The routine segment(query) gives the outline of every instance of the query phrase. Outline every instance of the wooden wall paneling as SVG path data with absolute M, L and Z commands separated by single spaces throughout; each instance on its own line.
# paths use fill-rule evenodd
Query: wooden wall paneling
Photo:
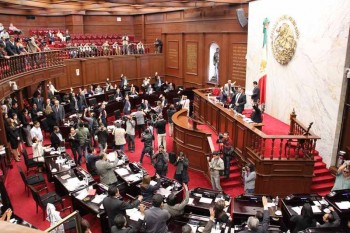
M 84 32 L 84 20 L 82 15 L 69 15 L 65 17 L 66 21 L 66 26 L 71 34 L 83 34 Z
M 84 33 L 93 34 L 97 33 L 102 34 L 120 34 L 120 35 L 125 33 L 130 35 L 134 35 L 134 33 L 133 16 L 114 16 L 116 15 L 108 16 L 101 16 L 87 15 L 83 17 L 84 21 Z M 121 17 L 121 21 L 117 21 L 117 17 Z
M 245 146 L 244 143 L 245 132 L 246 128 L 238 123 L 235 126 L 235 141 L 236 139 L 235 146 L 235 150 L 239 152 L 241 154 L 243 153 L 244 147 Z
M 226 123 L 228 119 L 227 120 L 226 114 L 220 111 L 219 112 L 219 118 L 218 125 L 219 133 L 223 133 L 227 131 L 226 127 Z
M 203 61 L 202 57 L 203 49 L 201 49 L 203 46 L 201 38 L 203 34 L 189 34 L 184 36 L 184 40 L 183 45 L 184 43 L 183 60 L 183 72 L 184 82 L 187 86 L 191 86 L 199 88 L 203 87 L 202 79 L 203 71 L 198 67 L 202 67 L 202 61 Z

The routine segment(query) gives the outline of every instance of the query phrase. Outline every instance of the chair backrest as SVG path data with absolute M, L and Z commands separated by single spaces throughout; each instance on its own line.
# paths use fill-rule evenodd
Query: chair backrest
M 24 173 L 22 168 L 19 166 L 17 166 L 20 174 L 23 182 L 24 182 L 25 185 L 27 185 L 27 182 L 26 177 Z
M 43 208 L 43 204 L 41 200 L 40 194 L 39 193 L 32 185 L 28 185 L 28 186 L 31 191 L 34 201 L 42 208 Z
M 22 149 L 22 153 L 25 161 L 26 167 L 28 165 L 28 161 L 29 159 L 26 149 Z
M 97 102 L 96 98 L 90 98 L 89 100 L 88 98 L 89 106 L 93 106 L 97 104 Z
M 121 117 L 121 113 L 119 109 L 115 111 L 115 120 L 122 118 Z

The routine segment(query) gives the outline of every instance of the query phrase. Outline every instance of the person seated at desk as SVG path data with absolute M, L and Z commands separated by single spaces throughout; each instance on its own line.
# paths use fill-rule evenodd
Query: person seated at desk
M 305 203 L 301 210 L 301 215 L 293 215 L 290 220 L 290 221 L 294 223 L 295 225 L 294 229 L 290 232 L 294 233 L 297 233 L 311 227 L 316 227 L 316 221 L 314 218 L 314 216 L 312 208 L 310 204 L 309 203 Z
M 336 211 L 335 211 L 333 207 L 329 207 L 328 209 L 332 212 L 328 213 L 325 213 L 323 216 L 323 218 L 324 224 L 320 225 L 317 226 L 323 228 L 328 227 L 336 227 L 340 226 L 340 218 Z
M 164 92 L 166 93 L 174 90 L 173 84 L 172 83 L 168 83 L 168 81 L 165 82 L 165 87 Z
M 123 95 L 120 90 L 120 88 L 118 88 L 117 87 L 116 92 L 114 96 L 114 98 L 117 102 L 118 101 L 122 100 L 123 96 Z
M 95 93 L 96 95 L 101 94 L 103 94 L 103 90 L 99 84 L 95 89 Z
M 253 122 L 257 123 L 261 123 L 262 121 L 262 113 L 259 107 L 257 102 L 254 102 L 252 99 L 252 102 L 253 112 L 252 112 L 250 117 Z
M 246 103 L 246 96 L 244 92 L 244 88 L 240 87 L 238 89 L 238 93 L 234 96 L 233 97 L 230 105 L 229 106 L 229 107 L 234 109 L 235 110 L 239 113 L 242 114 L 243 110 L 244 110 L 244 106 Z
M 64 140 L 61 133 L 60 134 L 60 130 L 58 126 L 54 126 L 53 131 L 50 136 L 51 144 L 51 146 L 55 148 L 56 151 L 61 145 L 61 142 L 65 141 Z
M 146 100 L 142 99 L 141 105 L 141 109 L 146 113 L 147 113 L 151 110 L 151 106 L 148 101 L 149 100 Z
M 12 214 L 12 211 L 9 207 L 3 214 L 0 218 L 0 221 L 7 221 L 9 222 L 11 218 Z M 0 210 L 1 212 L 1 208 Z
M 264 210 L 263 215 L 263 220 L 261 224 L 259 223 L 259 219 L 255 217 L 252 216 L 248 218 L 247 223 L 247 229 L 239 232 L 242 233 L 262 233 L 267 232 L 270 222 L 270 218 L 269 214 L 267 198 L 264 196 L 263 195 L 262 200 Z
M 107 155 L 106 153 L 102 153 L 101 155 L 101 159 L 96 162 L 96 166 L 97 172 L 100 176 L 100 180 L 102 184 L 103 183 L 107 185 L 109 185 L 117 182 L 117 178 L 114 172 L 114 168 L 117 167 L 119 159 L 118 158 L 117 153 L 115 153 L 115 159 L 113 163 L 108 162 L 107 159 Z
M 152 200 L 152 204 L 153 206 L 145 211 L 146 232 L 149 233 L 167 233 L 168 231 L 167 222 L 170 218 L 171 216 L 169 212 L 163 208 L 164 204 L 163 200 L 163 196 L 159 194 L 157 194 L 153 196 Z
M 151 95 L 153 93 L 153 89 L 151 85 L 148 85 L 146 89 L 145 90 L 147 95 Z
M 147 88 L 150 84 L 151 77 L 147 78 L 146 76 L 143 81 L 141 86 L 144 87 L 145 90 L 147 90 Z
M 111 227 L 111 233 L 138 233 L 140 230 L 144 221 L 144 217 L 145 207 L 143 204 L 140 204 L 139 208 L 141 215 L 139 221 L 138 219 L 137 225 L 133 227 L 127 226 L 127 221 L 125 216 L 121 214 L 119 214 L 115 217 L 114 221 L 115 225 Z
M 229 219 L 229 217 L 225 211 L 224 210 L 226 206 L 225 204 L 225 200 L 218 200 L 214 205 L 215 217 L 216 221 L 222 223 L 228 223 Z
M 188 204 L 189 200 L 189 193 L 188 186 L 185 184 L 183 184 L 183 186 L 185 190 L 185 197 L 181 203 L 176 204 L 176 195 L 172 193 L 168 196 L 166 200 L 166 204 L 164 204 L 164 209 L 168 210 L 172 217 L 174 217 L 182 215 L 184 213 L 184 209 L 187 204 Z
M 87 91 L 88 96 L 92 96 L 96 94 L 95 93 L 93 85 L 90 85 L 89 91 Z
M 334 185 L 332 189 L 332 191 L 338 190 L 349 189 L 350 189 L 350 163 L 349 161 L 345 163 L 344 163 L 338 168 Z
M 141 190 L 141 195 L 142 195 L 144 199 L 143 200 L 147 202 L 151 202 L 155 191 L 156 191 L 160 188 L 161 184 L 159 175 L 157 173 L 156 175 L 156 183 L 155 185 L 151 185 L 151 177 L 148 175 L 144 176 L 142 182 L 140 186 Z
M 131 86 L 130 90 L 128 94 L 130 97 L 134 98 L 138 96 L 138 92 L 136 90 L 134 86 Z
M 108 196 L 103 199 L 102 203 L 108 217 L 108 221 L 111 228 L 114 224 L 114 220 L 116 216 L 116 215 L 121 214 L 126 215 L 126 209 L 130 209 L 135 208 L 140 204 L 143 199 L 141 195 L 134 201 L 132 203 L 128 203 L 124 201 L 119 199 L 121 196 L 118 189 L 117 185 L 110 185 L 108 189 Z

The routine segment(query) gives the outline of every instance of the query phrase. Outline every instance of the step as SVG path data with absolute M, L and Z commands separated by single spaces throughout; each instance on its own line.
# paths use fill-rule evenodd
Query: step
M 241 180 L 241 174 L 239 173 L 230 173 L 229 175 L 229 179 L 227 180 Z
M 322 162 L 317 162 L 319 161 L 315 162 L 314 167 L 317 168 L 326 168 L 326 164 Z
M 221 187 L 224 188 L 230 188 L 243 186 L 242 182 L 237 180 L 232 180 L 234 181 L 228 180 L 227 181 L 222 179 L 221 180 Z
M 314 156 L 314 160 L 317 162 L 319 162 L 323 161 L 321 156 L 317 155 L 318 156 Z
M 314 174 L 317 176 L 330 174 L 330 171 L 326 168 L 322 168 L 320 169 L 316 169 L 314 170 Z
M 240 173 L 239 168 L 236 166 L 230 166 L 230 173 Z
M 314 191 L 318 192 L 321 191 L 330 191 L 332 188 L 334 184 L 333 182 L 325 182 L 327 183 L 320 184 L 316 184 L 311 186 L 311 190 Z
M 334 176 L 329 174 L 329 175 L 316 176 L 312 178 L 312 184 L 320 183 L 329 182 L 334 182 L 335 178 Z

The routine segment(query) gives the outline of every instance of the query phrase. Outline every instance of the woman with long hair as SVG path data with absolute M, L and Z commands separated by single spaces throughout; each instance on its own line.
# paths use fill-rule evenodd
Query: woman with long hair
M 295 226 L 291 233 L 296 233 L 300 231 L 302 231 L 310 227 L 316 227 L 316 221 L 314 218 L 314 216 L 312 208 L 310 204 L 309 203 L 305 203 L 302 208 L 301 211 L 301 215 L 296 215 L 292 216 L 290 220 L 295 224 Z
M 144 176 L 141 185 L 141 194 L 143 197 L 143 201 L 150 202 L 152 202 L 152 199 L 155 191 L 159 189 L 161 184 L 160 181 L 158 173 L 156 176 L 157 178 L 157 182 L 155 185 L 151 185 L 150 183 L 151 181 L 151 177 L 148 175 Z
M 53 111 L 51 106 L 49 105 L 47 105 L 44 111 L 45 116 L 46 118 L 46 122 L 50 133 L 54 132 L 53 131 L 54 126 L 57 126 L 57 123 L 55 113 Z
M 15 121 L 11 118 L 9 118 L 7 119 L 8 127 L 8 140 L 10 141 L 11 149 L 11 153 L 15 161 L 18 162 L 20 161 L 20 155 L 18 151 L 19 142 L 20 142 L 19 130 L 15 127 L 14 122 Z

